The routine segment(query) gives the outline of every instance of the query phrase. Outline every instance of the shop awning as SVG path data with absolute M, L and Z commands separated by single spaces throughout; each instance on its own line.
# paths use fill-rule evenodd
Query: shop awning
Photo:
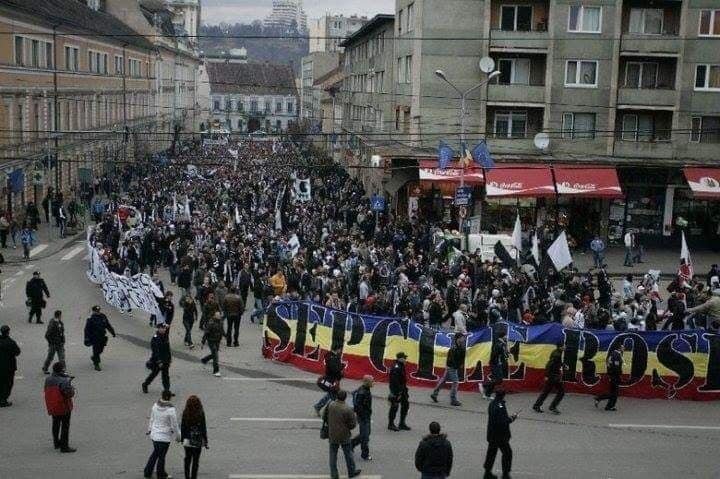
M 686 178 L 695 198 L 712 199 L 720 199 L 720 168 L 708 168 L 688 167 L 683 170 Z
M 498 166 L 486 171 L 487 178 L 486 183 L 486 193 L 487 197 L 542 197 L 555 195 L 555 190 L 551 171 L 549 167 L 545 166 L 521 165 L 513 165 L 512 167 Z
M 442 170 L 438 168 L 437 161 L 427 160 L 420 161 L 419 174 L 419 180 L 422 182 L 452 182 L 460 184 L 462 173 L 462 168 L 454 168 L 453 165 L 446 169 Z M 481 168 L 468 167 L 465 170 L 464 180 L 466 184 L 482 184 L 484 181 L 483 173 Z
M 593 167 L 570 166 L 566 167 L 554 167 L 555 180 L 558 194 L 572 196 L 590 198 L 605 198 L 610 199 L 623 197 L 622 192 L 619 182 L 616 170 L 613 168 Z

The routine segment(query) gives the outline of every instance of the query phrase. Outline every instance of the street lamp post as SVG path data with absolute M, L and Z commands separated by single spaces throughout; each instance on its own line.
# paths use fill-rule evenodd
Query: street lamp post
M 465 136 L 466 118 L 468 114 L 467 109 L 467 98 L 470 93 L 487 84 L 494 78 L 500 74 L 500 71 L 496 70 L 489 73 L 487 78 L 471 88 L 463 92 L 448 80 L 443 70 L 436 70 L 435 75 L 449 85 L 460 95 L 461 104 L 460 113 L 460 130 L 461 152 L 461 157 L 465 155 L 466 140 Z M 460 186 L 462 189 L 465 185 L 465 165 L 461 161 L 461 179 Z M 459 229 L 462 233 L 463 218 L 459 218 L 458 223 Z

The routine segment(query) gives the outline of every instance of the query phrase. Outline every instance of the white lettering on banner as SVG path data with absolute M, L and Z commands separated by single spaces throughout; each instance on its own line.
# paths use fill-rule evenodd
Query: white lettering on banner
M 598 189 L 596 184 L 592 183 L 572 183 L 565 181 L 567 182 L 562 182 L 558 184 L 559 187 L 570 189 L 583 190 L 592 191 Z
M 493 187 L 502 189 L 511 190 L 518 190 L 523 188 L 523 183 L 519 182 L 511 182 L 513 183 L 498 182 L 492 181 L 488 183 L 488 184 Z

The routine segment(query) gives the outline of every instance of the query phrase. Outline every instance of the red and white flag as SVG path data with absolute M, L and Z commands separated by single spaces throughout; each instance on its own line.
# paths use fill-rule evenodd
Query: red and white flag
M 680 265 L 678 273 L 679 278 L 684 281 L 690 281 L 694 274 L 692 263 L 688 246 L 685 237 L 684 230 L 681 233 L 681 242 Z

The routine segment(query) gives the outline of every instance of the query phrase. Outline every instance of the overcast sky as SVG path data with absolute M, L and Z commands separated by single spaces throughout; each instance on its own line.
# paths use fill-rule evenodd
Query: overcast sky
M 231 23 L 250 23 L 254 20 L 262 19 L 270 13 L 272 5 L 272 0 L 202 0 L 202 23 L 215 24 L 222 22 Z M 328 13 L 349 15 L 354 14 L 372 16 L 379 13 L 393 13 L 395 0 L 303 0 L 304 8 L 309 18 L 316 18 Z

